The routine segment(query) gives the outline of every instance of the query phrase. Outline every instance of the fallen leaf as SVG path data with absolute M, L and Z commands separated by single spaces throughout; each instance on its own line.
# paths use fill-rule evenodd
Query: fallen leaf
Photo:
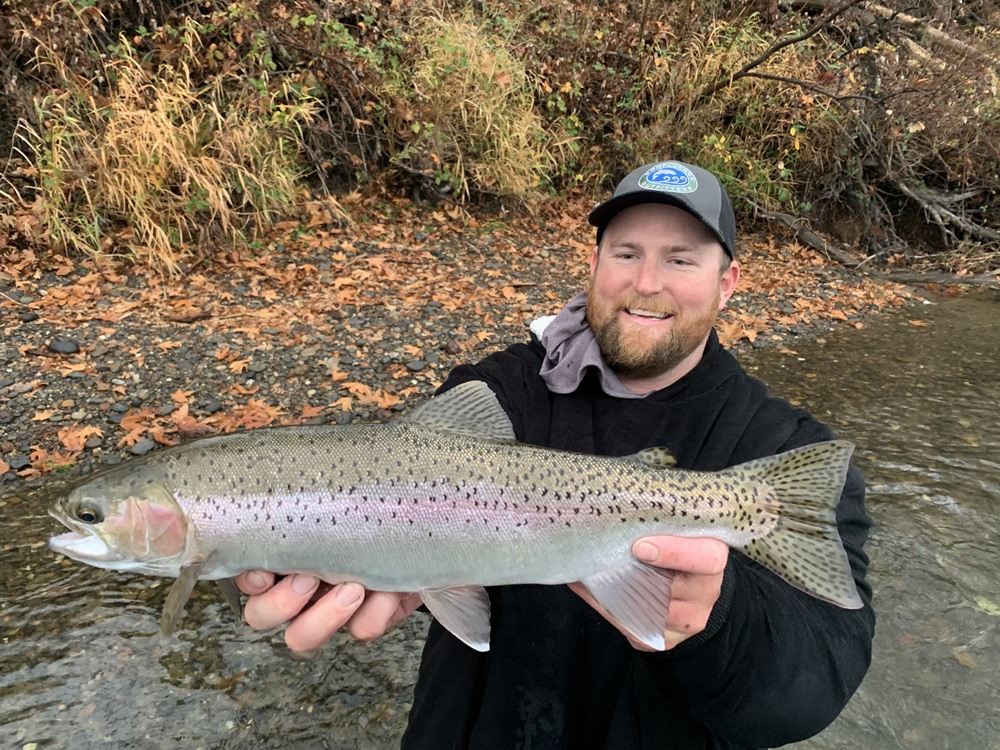
M 965 650 L 956 650 L 954 653 L 954 657 L 958 663 L 967 668 L 974 669 L 977 667 L 977 663 L 974 657 Z
M 921 327 L 926 327 L 930 325 L 928 322 L 920 320 L 908 320 L 909 324 L 914 326 Z

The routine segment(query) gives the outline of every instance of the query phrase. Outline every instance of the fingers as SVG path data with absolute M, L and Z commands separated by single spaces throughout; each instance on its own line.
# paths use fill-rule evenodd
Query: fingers
M 653 536 L 640 539 L 635 542 L 632 549 L 634 555 L 639 559 L 652 565 L 685 573 L 700 575 L 717 575 L 723 572 L 728 561 L 729 547 L 719 540 L 708 538 L 689 538 L 665 536 Z
M 315 599 L 307 609 L 301 610 L 288 625 L 285 632 L 285 642 L 291 650 L 300 652 L 313 650 L 325 644 L 334 634 L 349 621 L 365 600 L 365 590 L 360 584 L 348 582 L 333 587 L 330 591 Z M 311 591 L 303 604 L 308 603 Z
M 634 543 L 632 550 L 636 558 L 655 566 L 675 571 L 670 586 L 670 604 L 663 628 L 665 647 L 670 649 L 705 629 L 714 606 L 719 597 L 730 548 L 724 543 L 714 539 L 700 538 L 695 539 L 665 536 L 654 536 L 640 539 Z M 649 647 L 639 642 L 611 615 L 602 608 L 582 585 L 577 583 L 569 586 L 621 631 L 635 648 L 648 651 Z
M 392 592 L 368 592 L 363 603 L 347 624 L 348 631 L 356 638 L 367 641 L 373 640 L 381 636 L 412 613 L 420 604 L 419 596 Z
M 373 640 L 410 615 L 420 604 L 419 594 L 367 592 L 360 584 L 349 582 L 329 588 L 312 575 L 298 574 L 282 578 L 275 583 L 273 574 L 253 570 L 237 578 L 237 585 L 251 595 L 246 604 L 244 615 L 247 623 L 256 630 L 270 630 L 287 623 L 284 637 L 289 649 L 299 652 L 315 650 L 328 641 L 336 631 L 345 626 L 353 636 L 362 640 Z
M 277 627 L 296 615 L 304 608 L 319 586 L 319 579 L 302 573 L 282 578 L 261 593 L 251 596 L 247 602 L 244 613 L 245 619 L 250 626 L 258 630 L 267 630 Z M 250 585 L 253 581 L 244 581 L 244 585 Z
M 723 577 L 729 554 L 729 546 L 715 539 L 656 536 L 638 540 L 633 547 L 633 552 L 637 558 L 656 566 L 678 571 L 671 584 L 671 600 L 664 632 L 666 647 L 671 648 L 705 629 L 712 611 L 721 591 Z
M 251 596 L 262 593 L 271 587 L 274 583 L 275 579 L 275 574 L 268 572 L 255 570 L 240 574 L 236 577 L 235 581 L 238 587 L 242 592 Z

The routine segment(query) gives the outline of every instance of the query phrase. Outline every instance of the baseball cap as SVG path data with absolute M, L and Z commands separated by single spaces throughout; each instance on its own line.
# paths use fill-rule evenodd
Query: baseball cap
M 734 258 L 735 240 L 735 219 L 732 203 L 717 177 L 701 167 L 677 161 L 665 161 L 645 165 L 633 171 L 619 183 L 611 197 L 593 209 L 588 217 L 588 222 L 597 228 L 598 243 L 607 225 L 616 214 L 626 208 L 645 203 L 660 203 L 678 206 L 696 217 L 715 235 L 730 258 Z

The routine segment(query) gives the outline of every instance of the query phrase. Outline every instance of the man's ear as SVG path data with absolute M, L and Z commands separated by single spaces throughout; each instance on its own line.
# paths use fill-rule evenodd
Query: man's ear
M 592 277 L 595 273 L 597 268 L 599 255 L 599 245 L 594 245 L 590 259 L 590 274 Z
M 720 277 L 720 301 L 717 309 L 720 311 L 724 309 L 735 290 L 739 281 L 740 275 L 740 266 L 734 259 Z

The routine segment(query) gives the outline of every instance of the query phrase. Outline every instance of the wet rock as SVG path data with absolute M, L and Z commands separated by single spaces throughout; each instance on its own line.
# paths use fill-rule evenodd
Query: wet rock
M 146 454 L 153 450 L 156 445 L 154 441 L 148 438 L 144 438 L 129 448 L 129 453 L 136 456 L 141 456 Z
M 219 400 L 214 400 L 207 403 L 201 407 L 204 412 L 208 414 L 215 414 L 223 409 L 223 404 Z
M 427 367 L 427 362 L 420 360 L 412 360 L 414 361 L 407 362 L 405 366 L 409 371 L 414 372 L 419 372 Z
M 16 455 L 10 458 L 7 462 L 12 470 L 17 471 L 29 467 L 31 462 L 29 456 L 23 455 Z
M 32 321 L 38 320 L 39 316 L 37 313 L 28 311 L 30 312 L 24 312 L 19 315 L 19 320 L 23 323 L 34 322 Z
M 48 343 L 48 349 L 53 352 L 63 354 L 69 354 L 78 353 L 80 350 L 78 343 L 69 339 L 56 339 Z

